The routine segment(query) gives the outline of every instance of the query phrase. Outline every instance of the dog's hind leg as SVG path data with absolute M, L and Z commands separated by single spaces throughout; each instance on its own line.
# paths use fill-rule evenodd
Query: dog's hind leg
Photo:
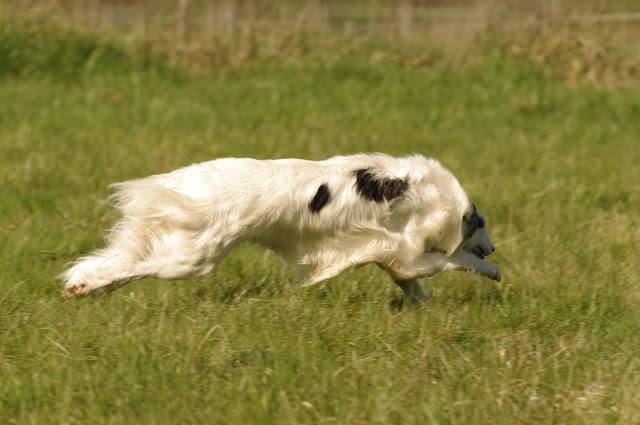
M 115 284 L 124 284 L 137 277 L 134 271 L 134 264 L 131 258 L 124 254 L 119 250 L 113 247 L 108 247 L 80 259 L 71 266 L 62 276 L 65 282 L 64 293 L 65 297 L 73 297 L 83 295 L 100 288 Z
M 110 247 L 80 259 L 62 275 L 65 281 L 64 296 L 73 297 L 87 294 L 97 289 L 114 289 L 123 285 L 132 280 L 147 277 L 156 277 L 162 279 L 172 280 L 204 275 L 208 273 L 219 264 L 232 248 L 233 244 L 209 244 L 205 247 L 200 247 L 183 232 L 178 231 L 167 234 L 157 240 L 153 245 L 150 253 L 143 257 L 137 252 L 129 252 Z
M 181 279 L 205 275 L 209 273 L 222 261 L 235 245 L 234 241 L 223 241 L 204 232 L 194 232 L 177 229 L 163 235 L 155 240 L 151 249 L 151 253 L 143 260 L 137 263 L 134 269 L 137 275 L 155 277 L 168 280 Z

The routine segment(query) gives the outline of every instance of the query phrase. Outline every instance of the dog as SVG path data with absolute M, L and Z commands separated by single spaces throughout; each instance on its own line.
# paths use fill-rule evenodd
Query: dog
M 321 161 L 294 159 L 260 160 L 245 158 L 222 158 L 181 168 L 171 172 L 114 184 L 112 200 L 122 216 L 106 237 L 107 246 L 77 260 L 63 274 L 65 296 L 72 297 L 87 294 L 98 289 L 113 289 L 138 278 L 180 279 L 205 275 L 213 270 L 240 241 L 251 241 L 272 249 L 299 267 L 303 277 L 303 286 L 313 285 L 332 277 L 352 266 L 375 263 L 385 270 L 411 300 L 423 300 L 426 296 L 417 279 L 450 270 L 471 271 L 499 282 L 501 275 L 499 267 L 483 259 L 495 251 L 482 217 L 453 174 L 436 160 L 417 155 L 396 158 L 385 154 L 373 153 L 334 157 Z

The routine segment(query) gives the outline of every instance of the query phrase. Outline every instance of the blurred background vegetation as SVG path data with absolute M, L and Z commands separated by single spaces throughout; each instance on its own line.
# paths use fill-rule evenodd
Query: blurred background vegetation
M 289 61 L 315 54 L 349 55 L 367 54 L 373 62 L 390 61 L 417 67 L 427 67 L 444 58 L 452 63 L 467 62 L 487 53 L 487 48 L 479 48 L 478 42 L 492 41 L 492 46 L 515 56 L 523 56 L 545 65 L 572 83 L 584 79 L 598 84 L 618 85 L 627 83 L 638 74 L 640 23 L 640 2 L 629 0 L 582 0 L 572 1 L 550 0 L 415 0 L 411 1 L 357 0 L 348 1 L 292 0 L 277 1 L 257 0 L 176 0 L 44 0 L 0 1 L 0 19 L 7 24 L 29 24 L 34 31 L 53 28 L 80 31 L 102 36 L 145 55 L 159 56 L 198 72 L 206 72 L 220 66 L 234 66 L 258 59 Z

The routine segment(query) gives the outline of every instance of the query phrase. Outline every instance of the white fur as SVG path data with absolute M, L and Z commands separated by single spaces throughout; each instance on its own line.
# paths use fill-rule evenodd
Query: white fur
M 446 270 L 470 270 L 497 280 L 501 274 L 496 266 L 471 254 L 472 247 L 482 244 L 486 254 L 494 251 L 485 229 L 480 229 L 463 245 L 462 216 L 471 212 L 472 206 L 467 195 L 453 175 L 437 161 L 419 155 L 397 158 L 382 154 L 358 154 L 350 156 L 338 156 L 322 161 L 311 161 L 295 159 L 259 160 L 244 158 L 225 158 L 189 166 L 167 173 L 115 184 L 113 198 L 123 217 L 108 234 L 106 247 L 78 260 L 63 274 L 66 295 L 73 296 L 111 285 L 123 284 L 133 279 L 150 276 L 166 279 L 176 279 L 207 274 L 241 241 L 252 241 L 273 249 L 303 269 L 307 286 L 336 275 L 350 266 L 375 262 L 386 270 L 410 297 L 421 298 L 424 294 L 415 279 Z M 367 168 L 382 179 L 402 179 L 408 183 L 408 189 L 399 197 L 381 202 L 366 199 L 356 191 L 354 171 Z M 313 213 L 308 206 L 322 183 L 330 189 L 331 199 L 319 212 Z

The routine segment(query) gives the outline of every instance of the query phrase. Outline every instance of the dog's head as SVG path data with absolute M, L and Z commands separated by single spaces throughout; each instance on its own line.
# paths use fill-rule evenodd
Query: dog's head
M 470 252 L 482 259 L 491 254 L 496 250 L 490 239 L 483 216 L 479 214 L 474 204 L 471 205 L 471 210 L 464 214 L 462 222 L 463 222 L 462 226 L 463 240 L 459 248 L 469 252 Z

